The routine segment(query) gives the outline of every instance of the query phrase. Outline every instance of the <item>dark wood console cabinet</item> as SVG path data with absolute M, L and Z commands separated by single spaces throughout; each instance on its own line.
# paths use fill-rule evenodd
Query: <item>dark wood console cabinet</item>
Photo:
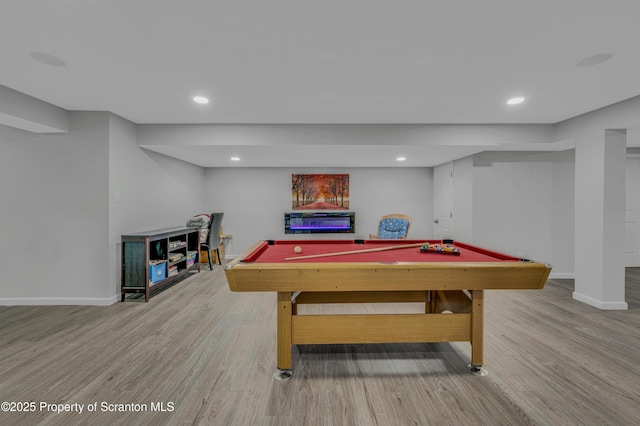
M 200 272 L 199 249 L 199 233 L 197 228 L 175 227 L 131 234 L 122 236 L 122 263 L 121 286 L 121 301 L 124 301 L 127 293 L 145 293 L 145 303 L 155 293 L 187 277 L 189 273 Z

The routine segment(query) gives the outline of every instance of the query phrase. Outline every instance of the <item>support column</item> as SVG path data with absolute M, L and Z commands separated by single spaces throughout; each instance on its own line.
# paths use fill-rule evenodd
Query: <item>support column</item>
M 625 237 L 624 233 L 626 144 L 626 130 L 605 130 L 597 133 L 585 135 L 576 140 L 575 173 L 575 284 L 573 298 L 601 309 L 612 310 L 629 309 L 625 299 L 625 278 L 624 255 Z

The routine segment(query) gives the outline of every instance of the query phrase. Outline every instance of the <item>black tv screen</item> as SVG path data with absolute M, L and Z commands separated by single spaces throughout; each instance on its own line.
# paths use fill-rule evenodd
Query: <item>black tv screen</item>
M 314 213 L 307 212 L 303 213 L 285 213 L 285 233 L 290 234 L 321 233 L 355 233 L 355 213 L 351 212 L 344 212 Z

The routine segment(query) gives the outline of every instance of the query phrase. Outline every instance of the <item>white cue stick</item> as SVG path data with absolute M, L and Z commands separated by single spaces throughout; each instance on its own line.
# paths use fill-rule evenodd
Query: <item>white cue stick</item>
M 292 257 L 286 258 L 285 257 L 285 261 L 325 257 L 345 255 L 349 254 L 353 254 L 384 251 L 407 248 L 420 247 L 430 243 L 426 242 L 423 243 L 417 243 L 405 245 L 400 245 L 358 250 L 338 252 L 318 254 Z

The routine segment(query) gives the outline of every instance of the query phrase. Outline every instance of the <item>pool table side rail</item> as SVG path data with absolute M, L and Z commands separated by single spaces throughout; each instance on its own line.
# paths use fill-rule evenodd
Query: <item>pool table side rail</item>
M 360 263 L 330 265 L 323 263 L 314 268 L 314 264 L 296 265 L 295 269 L 274 264 L 257 266 L 239 265 L 225 270 L 230 289 L 234 291 L 252 292 L 257 291 L 361 291 L 454 290 L 507 289 L 542 289 L 549 275 L 550 269 L 541 264 L 507 265 L 503 263 L 489 264 L 403 264 L 387 265 Z

